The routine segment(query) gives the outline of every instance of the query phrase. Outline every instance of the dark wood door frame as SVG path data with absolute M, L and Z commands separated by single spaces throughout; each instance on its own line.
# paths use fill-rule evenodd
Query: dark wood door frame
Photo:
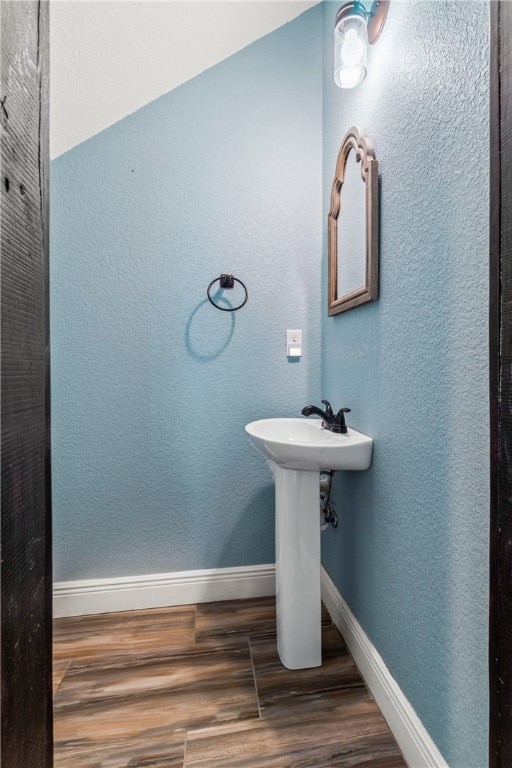
M 48 40 L 48 3 L 41 0 L 0 0 L 1 81 L 0 104 L 0 246 L 1 462 L 1 610 L 0 639 L 1 661 L 1 768 L 49 768 L 53 765 L 51 644 L 52 592 L 50 467 L 48 221 Z
M 491 768 L 509 768 L 512 764 L 512 2 L 491 0 L 491 21 L 490 180 L 490 415 L 491 431 L 491 501 L 490 534 L 490 748 L 489 761 Z

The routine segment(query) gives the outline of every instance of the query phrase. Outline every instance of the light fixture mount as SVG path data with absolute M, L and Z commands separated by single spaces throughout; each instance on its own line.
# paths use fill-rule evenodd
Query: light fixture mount
M 339 22 L 348 16 L 353 15 L 359 15 L 367 21 L 368 35 L 368 40 L 369 44 L 374 44 L 378 39 L 382 31 L 386 21 L 389 9 L 390 0 L 374 0 L 369 12 L 366 9 L 362 0 L 349 0 L 340 7 L 336 15 L 335 22 L 335 28 Z
M 337 27 L 340 21 L 341 21 L 349 16 L 359 15 L 366 20 L 367 18 L 367 13 L 361 0 L 349 0 L 349 2 L 344 3 L 339 9 L 336 15 L 335 22 L 335 27 Z
M 385 24 L 388 13 L 390 2 L 390 0 L 374 0 L 373 4 L 370 11 L 368 21 L 368 42 L 373 45 L 378 39 Z

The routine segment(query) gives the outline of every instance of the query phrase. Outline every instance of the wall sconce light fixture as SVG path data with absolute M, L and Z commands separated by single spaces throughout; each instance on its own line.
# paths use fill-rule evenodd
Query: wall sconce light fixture
M 354 88 L 364 80 L 367 70 L 367 53 L 368 45 L 376 42 L 386 21 L 390 0 L 374 0 L 369 13 L 361 0 L 351 0 L 340 7 L 336 16 L 334 34 L 334 76 L 335 84 L 341 88 Z

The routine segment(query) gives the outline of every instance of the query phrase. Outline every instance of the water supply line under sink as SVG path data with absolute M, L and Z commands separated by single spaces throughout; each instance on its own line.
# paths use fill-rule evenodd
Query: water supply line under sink
M 320 522 L 321 530 L 326 530 L 329 524 L 334 528 L 338 528 L 338 519 L 336 511 L 334 509 L 334 503 L 330 500 L 334 471 L 324 471 L 320 473 Z

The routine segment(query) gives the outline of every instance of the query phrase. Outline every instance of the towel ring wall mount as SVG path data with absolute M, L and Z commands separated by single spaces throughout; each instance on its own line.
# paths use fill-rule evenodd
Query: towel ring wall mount
M 248 292 L 244 283 L 233 275 L 228 273 L 222 273 L 221 275 L 210 282 L 207 289 L 207 295 L 208 299 L 213 306 L 222 311 L 226 311 L 231 312 L 236 311 L 243 307 L 247 303 L 248 297 Z M 211 288 L 216 282 L 220 282 L 220 288 L 225 289 L 233 289 L 235 282 L 239 283 L 243 288 L 245 292 L 244 300 L 237 307 L 222 307 L 215 303 L 211 296 Z

